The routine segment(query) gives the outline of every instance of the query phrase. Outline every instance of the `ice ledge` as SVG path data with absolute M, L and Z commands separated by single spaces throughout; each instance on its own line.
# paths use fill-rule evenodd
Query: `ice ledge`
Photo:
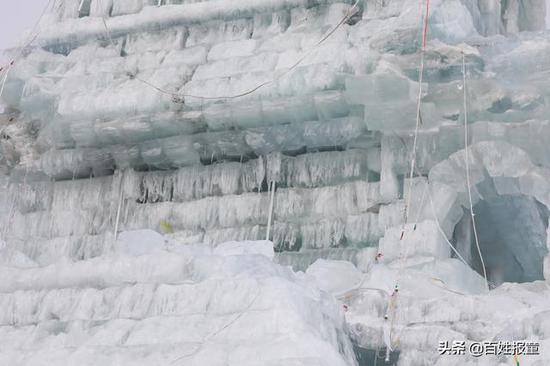
M 205 2 L 180 5 L 168 5 L 160 7 L 145 7 L 139 14 L 126 15 L 105 19 L 106 26 L 110 30 L 111 36 L 115 37 L 140 30 L 151 30 L 181 24 L 191 24 L 216 20 L 228 20 L 241 18 L 252 17 L 256 14 L 274 12 L 284 8 L 309 7 L 331 3 L 335 0 L 242 0 L 236 1 L 215 0 Z M 37 40 L 42 46 L 46 46 L 58 43 L 80 43 L 92 38 L 108 38 L 102 18 L 87 17 L 83 18 L 66 20 L 61 23 L 51 25 L 41 31 Z M 350 0 L 339 0 L 338 2 L 350 3 Z

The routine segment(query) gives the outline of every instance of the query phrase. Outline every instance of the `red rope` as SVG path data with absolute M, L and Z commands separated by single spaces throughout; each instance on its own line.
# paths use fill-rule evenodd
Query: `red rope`
M 422 85 L 424 69 L 424 54 L 427 41 L 427 37 L 429 22 L 429 18 L 430 0 L 426 0 L 426 5 L 424 23 L 422 37 L 422 43 L 419 76 L 419 86 L 418 107 L 418 111 L 412 151 L 413 157 L 411 164 L 409 187 L 409 195 L 405 207 L 403 228 L 401 233 L 400 240 L 401 242 L 403 240 L 405 232 L 405 226 L 408 220 L 410 205 L 410 200 L 412 193 L 412 181 L 416 164 L 416 151 L 418 132 L 419 127 L 421 123 L 421 115 L 420 111 L 422 90 Z M 408 245 L 403 258 L 400 254 L 401 264 L 398 271 L 396 285 L 389 304 L 389 309 L 393 308 L 394 312 L 391 319 L 390 326 L 390 343 L 391 341 L 391 335 L 393 331 L 395 319 L 395 304 L 397 300 L 398 292 L 398 285 L 404 265 L 404 263 L 407 259 L 408 255 Z M 414 232 L 416 229 L 416 225 L 415 223 L 413 230 Z
M 422 40 L 422 45 L 423 49 L 426 47 L 427 37 L 429 21 L 428 22 L 429 17 L 430 1 L 431 0 L 426 0 L 426 9 L 424 25 L 423 36 Z

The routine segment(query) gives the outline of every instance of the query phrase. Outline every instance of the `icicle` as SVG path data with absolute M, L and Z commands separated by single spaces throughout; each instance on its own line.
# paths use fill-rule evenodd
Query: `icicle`
M 117 208 L 115 223 L 114 232 L 114 241 L 118 240 L 117 239 L 118 231 L 120 216 L 121 208 L 123 200 L 123 185 L 122 185 L 124 177 L 124 172 L 121 172 L 119 186 L 119 200 Z
M 271 193 L 270 198 L 268 221 L 266 235 L 266 240 L 269 240 L 271 227 L 272 217 L 274 199 L 275 183 L 272 179 L 271 183 L 270 188 L 271 186 L 270 193 Z
M 266 161 L 262 155 L 258 159 L 256 170 L 256 183 L 258 188 L 258 192 L 261 193 L 262 186 L 263 180 L 268 178 L 267 177 L 266 171 L 267 173 L 266 165 Z

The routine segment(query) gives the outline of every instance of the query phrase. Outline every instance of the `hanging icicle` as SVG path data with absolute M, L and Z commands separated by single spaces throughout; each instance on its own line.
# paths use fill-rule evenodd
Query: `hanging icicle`
M 273 203 L 275 196 L 275 181 L 273 180 L 272 179 L 270 187 L 271 186 L 270 192 L 271 194 L 269 200 L 269 214 L 267 220 L 267 230 L 265 236 L 265 240 L 269 240 L 269 237 L 271 233 L 271 222 L 273 214 Z
M 268 194 L 270 194 L 270 200 L 269 207 L 268 220 L 266 233 L 266 237 L 265 241 L 270 239 L 270 235 L 272 220 L 273 208 L 274 200 L 275 182 L 273 179 L 270 184 L 270 187 L 268 191 Z
M 125 175 L 123 170 L 120 173 L 120 179 L 118 191 L 119 200 L 118 201 L 116 216 L 115 220 L 114 233 L 114 241 L 116 241 L 118 236 L 118 229 L 119 225 L 121 208 L 123 200 L 123 180 Z

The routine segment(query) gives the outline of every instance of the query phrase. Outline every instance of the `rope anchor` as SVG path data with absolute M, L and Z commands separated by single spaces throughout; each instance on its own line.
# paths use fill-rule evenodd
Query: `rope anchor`
M 178 104 L 185 104 L 185 98 L 183 96 L 173 95 L 172 98 L 172 102 Z

